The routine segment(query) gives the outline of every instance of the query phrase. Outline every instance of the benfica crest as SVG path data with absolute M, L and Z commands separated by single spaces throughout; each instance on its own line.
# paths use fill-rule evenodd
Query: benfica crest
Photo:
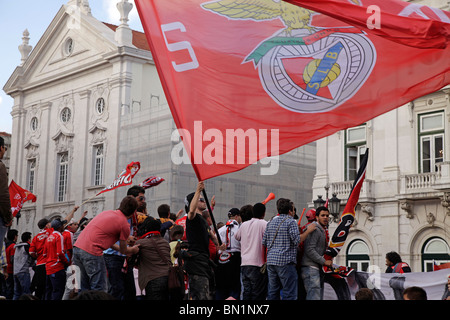
M 337 107 L 352 97 L 366 81 L 374 67 L 376 59 L 375 47 L 362 31 L 352 27 L 338 28 L 318 28 L 311 25 L 312 11 L 280 1 L 268 0 L 221 0 L 204 3 L 202 7 L 215 13 L 231 19 L 246 20 L 270 20 L 278 18 L 282 20 L 286 28 L 267 38 L 258 45 L 247 57 L 243 62 L 253 62 L 258 69 L 260 79 L 263 87 L 267 93 L 278 105 L 291 111 L 303 113 L 315 113 L 329 111 Z

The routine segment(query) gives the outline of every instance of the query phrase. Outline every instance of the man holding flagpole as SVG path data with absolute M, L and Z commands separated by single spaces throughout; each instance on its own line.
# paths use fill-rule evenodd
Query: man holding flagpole
M 331 267 L 332 265 L 332 260 L 326 260 L 323 256 L 328 245 L 329 238 L 328 234 L 329 212 L 326 207 L 320 207 L 316 209 L 316 222 L 315 220 L 316 228 L 306 239 L 304 245 L 304 254 L 301 263 L 301 274 L 306 290 L 306 300 L 323 300 L 323 291 L 324 279 L 322 269 L 323 265 Z

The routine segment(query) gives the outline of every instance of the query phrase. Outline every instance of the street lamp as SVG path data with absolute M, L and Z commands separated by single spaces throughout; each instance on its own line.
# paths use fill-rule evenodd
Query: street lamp
M 326 202 L 322 199 L 322 195 L 318 195 L 318 198 L 317 199 L 313 201 L 314 205 L 315 210 L 316 209 L 321 206 L 324 206 Z
M 336 193 L 333 193 L 332 197 L 333 198 L 329 199 L 328 204 L 329 213 L 334 217 L 334 220 L 335 222 L 339 220 L 340 210 L 340 204 L 341 200 L 340 199 L 336 197 Z

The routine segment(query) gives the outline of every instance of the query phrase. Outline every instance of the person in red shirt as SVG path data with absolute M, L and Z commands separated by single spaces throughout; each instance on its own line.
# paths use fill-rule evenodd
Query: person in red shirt
M 134 196 L 130 195 L 122 199 L 121 203 L 118 210 L 112 210 L 104 211 L 94 217 L 80 234 L 74 245 L 73 265 L 77 265 L 80 271 L 81 290 L 95 290 L 106 291 L 107 287 L 106 281 L 106 269 L 103 251 L 109 248 L 116 250 L 125 255 L 130 255 L 137 254 L 139 250 L 138 246 L 127 246 L 127 241 L 130 235 L 130 225 L 128 221 L 135 213 L 138 207 L 138 202 Z M 115 243 L 119 241 L 118 245 Z
M 44 254 L 44 248 L 47 238 L 53 231 L 51 228 L 51 224 L 49 220 L 45 218 L 38 221 L 38 226 L 41 231 L 32 239 L 30 247 L 29 252 L 32 257 L 36 259 L 36 263 L 35 272 L 32 281 L 30 289 L 39 300 L 43 300 L 45 296 L 46 278 L 46 270 L 45 266 L 46 260 Z
M 10 229 L 7 233 L 5 249 L 6 260 L 7 264 L 5 279 L 6 279 L 6 293 L 5 297 L 9 300 L 13 298 L 14 286 L 13 263 L 13 257 L 15 252 L 15 248 L 14 248 L 18 238 L 18 230 L 14 229 Z
M 64 246 L 64 240 L 61 233 L 64 229 L 64 224 L 58 219 L 56 219 L 51 222 L 51 226 L 54 230 L 53 233 L 48 236 L 44 248 L 44 253 L 46 260 L 46 272 L 47 276 L 46 287 L 46 300 L 61 300 L 64 293 L 66 281 L 66 275 L 65 270 L 69 263 Z

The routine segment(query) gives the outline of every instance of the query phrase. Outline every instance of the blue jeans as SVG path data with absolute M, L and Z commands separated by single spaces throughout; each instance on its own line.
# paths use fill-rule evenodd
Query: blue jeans
M 66 285 L 66 272 L 64 269 L 49 275 L 47 275 L 46 296 L 46 300 L 62 300 L 64 293 Z
M 146 296 L 145 294 L 145 299 L 148 300 L 168 300 L 169 298 L 168 280 L 168 276 L 164 276 L 162 277 L 156 278 L 148 282 L 145 288 Z
M 25 272 L 21 273 L 19 273 L 15 275 L 14 276 L 14 293 L 13 300 L 16 300 L 21 296 L 25 294 L 30 294 L 30 290 L 31 278 L 29 273 Z
M 301 274 L 304 284 L 306 292 L 306 300 L 323 300 L 323 276 L 320 270 L 316 268 L 310 267 L 301 267 Z
M 3 246 L 4 246 L 4 239 L 7 233 L 9 227 L 7 227 L 5 226 L 2 218 L 0 218 L 0 254 L 1 254 Z
M 97 290 L 106 292 L 107 288 L 106 279 L 106 269 L 104 260 L 103 256 L 96 256 L 89 253 L 77 247 L 74 247 L 73 264 L 80 268 L 80 273 L 81 291 L 88 290 Z
M 280 290 L 283 290 L 283 300 L 297 300 L 298 290 L 298 277 L 295 263 L 291 263 L 286 265 L 281 266 L 273 265 L 267 265 L 268 278 L 268 295 L 267 300 L 280 300 Z
M 108 293 L 110 294 L 118 300 L 123 300 L 125 293 L 125 274 L 121 271 L 124 265 L 125 257 L 117 255 L 109 254 L 105 254 L 103 255 L 108 274 Z
M 250 266 L 241 266 L 241 274 L 243 286 L 243 300 L 265 300 L 267 296 L 267 273 L 263 274 L 260 271 L 261 267 L 257 266 Z

